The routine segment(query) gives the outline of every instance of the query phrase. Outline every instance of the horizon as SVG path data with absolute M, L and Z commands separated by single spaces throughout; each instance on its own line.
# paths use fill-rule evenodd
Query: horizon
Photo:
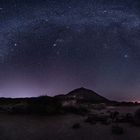
M 84 87 L 78 87 L 80 88 L 76 88 L 72 89 L 66 93 L 58 94 L 53 94 L 55 95 L 50 94 L 50 95 L 46 93 L 37 95 L 38 96 L 20 96 L 16 97 L 18 96 L 12 97 L 8 96 L 10 97 L 7 96 L 3 97 L 5 96 L 0 97 L 0 100 L 2 98 L 9 99 L 7 98 L 12 99 L 17 99 L 32 98 L 36 98 L 44 96 L 53 97 L 54 97 L 58 95 L 66 95 L 71 92 L 75 90 L 83 88 L 87 90 L 90 90 L 96 93 L 96 94 L 101 96 L 111 101 L 124 102 L 131 102 L 136 103 L 134 102 L 140 103 L 140 101 L 138 100 L 126 100 L 120 99 L 121 100 L 111 99 L 107 97 L 106 97 L 99 93 L 94 90 Z
M 29 0 L 31 1 L 23 0 L 19 1 L 11 0 L 9 1 L 1 1 L 0 4 L 0 80 L 0 97 L 35 97 L 46 93 L 50 96 L 65 94 L 78 87 L 85 87 L 94 91 L 105 97 L 113 100 L 132 101 L 140 101 L 140 50 L 140 14 L 139 10 L 140 2 L 137 0 L 126 0 L 125 2 L 121 0 L 75 0 Z

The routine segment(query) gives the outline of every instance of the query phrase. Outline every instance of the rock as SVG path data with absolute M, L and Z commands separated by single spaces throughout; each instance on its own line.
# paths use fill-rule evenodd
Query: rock
M 122 127 L 118 125 L 113 125 L 112 128 L 112 133 L 116 135 L 120 135 L 124 133 L 124 131 L 123 127 Z

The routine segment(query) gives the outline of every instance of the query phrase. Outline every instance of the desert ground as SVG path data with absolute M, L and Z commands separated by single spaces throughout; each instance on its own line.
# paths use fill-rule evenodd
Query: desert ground
M 130 124 L 126 123 L 120 123 L 119 125 L 123 127 L 124 129 L 124 133 L 120 135 L 116 135 L 112 134 L 111 129 L 111 128 L 113 124 L 105 125 L 104 125 L 100 123 L 93 124 L 85 123 L 85 116 L 70 114 L 61 115 L 49 116 L 41 115 L 43 116 L 33 115 L 16 115 L 1 113 L 0 116 L 0 140 L 140 140 L 140 127 L 134 126 Z M 137 108 L 140 108 L 139 106 L 134 106 L 136 107 L 107 107 L 107 109 L 100 111 L 96 111 L 96 113 L 101 113 L 105 112 L 109 110 L 118 111 L 121 113 L 134 113 Z M 80 127 L 77 129 L 72 128 L 72 127 L 75 123 L 79 123 Z

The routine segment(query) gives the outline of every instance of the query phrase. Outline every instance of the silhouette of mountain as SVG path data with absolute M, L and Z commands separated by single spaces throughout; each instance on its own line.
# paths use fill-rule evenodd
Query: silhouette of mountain
M 89 102 L 98 103 L 102 103 L 111 102 L 106 98 L 101 96 L 95 92 L 89 89 L 87 89 L 83 87 L 76 89 L 72 91 L 65 95 L 67 98 L 74 98 L 80 100 L 84 102 Z

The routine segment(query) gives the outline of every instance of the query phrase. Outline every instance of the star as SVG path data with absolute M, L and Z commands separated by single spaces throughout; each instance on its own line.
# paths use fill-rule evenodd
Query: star
M 107 10 L 104 10 L 103 13 L 107 13 Z
M 58 39 L 55 41 L 59 43 L 63 42 L 63 39 Z
M 17 44 L 17 43 L 15 43 L 14 45 L 16 48 Z
M 54 42 L 53 47 L 56 47 L 58 45 L 55 43 Z
M 125 54 L 124 57 L 125 58 L 127 59 L 129 56 L 128 54 Z
M 50 21 L 48 20 L 50 19 L 45 19 L 46 22 Z
M 66 26 L 67 29 L 70 29 L 70 26 Z
M 59 55 L 60 53 L 60 51 L 57 51 L 56 54 Z

